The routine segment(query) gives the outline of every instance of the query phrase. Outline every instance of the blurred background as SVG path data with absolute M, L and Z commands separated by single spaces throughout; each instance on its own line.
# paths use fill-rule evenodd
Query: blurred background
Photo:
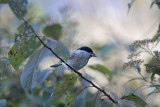
M 128 84 L 127 85 L 127 81 L 135 77 L 139 76 L 136 72 L 123 70 L 123 64 L 127 61 L 127 57 L 132 50 L 129 49 L 129 45 L 134 41 L 153 37 L 157 31 L 159 24 L 160 15 L 159 13 L 160 11 L 155 4 L 150 10 L 150 6 L 153 0 L 136 0 L 128 13 L 128 4 L 131 0 L 64 0 L 28 0 L 28 9 L 25 18 L 29 20 L 38 35 L 43 36 L 45 35 L 44 30 L 45 26 L 50 26 L 54 24 L 59 24 L 63 27 L 61 37 L 56 38 L 67 47 L 70 52 L 82 46 L 87 46 L 91 47 L 98 56 L 97 58 L 92 58 L 87 65 L 102 64 L 108 68 L 112 73 L 113 77 L 111 81 L 108 80 L 107 77 L 102 74 L 90 69 L 87 67 L 81 70 L 83 71 L 94 79 L 99 86 L 104 87 L 112 93 L 116 94 L 117 97 L 120 97 L 134 90 L 140 86 L 145 83 L 142 81 L 134 81 Z M 22 22 L 18 20 L 11 10 L 8 5 L 4 5 L 0 4 L 0 99 L 5 99 L 14 107 L 27 107 L 29 103 L 33 107 L 38 107 L 42 104 L 35 102 L 29 102 L 32 98 L 23 89 L 20 84 L 20 76 L 22 71 L 17 72 L 13 69 L 8 60 L 8 53 L 13 44 L 14 44 L 15 36 L 14 34 L 17 32 L 17 28 Z M 149 106 L 160 106 L 160 101 L 159 103 L 160 96 L 156 94 L 145 99 Z M 50 65 L 57 62 L 58 60 L 48 60 L 44 60 L 45 64 L 41 64 L 40 68 L 45 70 Z M 138 92 L 143 98 L 148 91 L 138 90 Z M 95 93 L 97 90 L 90 89 L 91 93 Z

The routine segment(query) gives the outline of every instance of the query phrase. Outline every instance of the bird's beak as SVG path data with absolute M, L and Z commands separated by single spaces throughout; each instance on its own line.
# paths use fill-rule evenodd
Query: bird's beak
M 97 57 L 97 55 L 93 53 L 90 55 L 93 57 Z

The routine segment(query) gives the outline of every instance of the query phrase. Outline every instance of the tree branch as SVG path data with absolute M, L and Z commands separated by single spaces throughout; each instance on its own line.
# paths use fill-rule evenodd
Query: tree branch
M 102 89 L 100 88 L 91 81 L 86 78 L 80 73 L 76 70 L 74 69 L 68 64 L 59 56 L 49 47 L 45 44 L 35 32 L 31 25 L 23 18 L 22 20 L 23 20 L 25 24 L 29 25 L 32 31 L 38 39 L 43 45 L 45 47 L 53 53 L 58 59 L 64 63 L 72 70 L 77 74 L 80 76 L 78 77 L 80 77 L 91 84 L 92 84 L 93 88 L 94 87 L 101 92 L 106 96 L 108 97 L 110 101 L 111 101 L 115 104 L 117 105 L 119 103 L 116 101 L 108 94 Z

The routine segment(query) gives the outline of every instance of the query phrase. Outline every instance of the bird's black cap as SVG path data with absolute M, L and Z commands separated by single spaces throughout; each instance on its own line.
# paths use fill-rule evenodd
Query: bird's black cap
M 76 50 L 82 50 L 86 51 L 90 53 L 93 53 L 92 49 L 86 46 L 84 46 Z

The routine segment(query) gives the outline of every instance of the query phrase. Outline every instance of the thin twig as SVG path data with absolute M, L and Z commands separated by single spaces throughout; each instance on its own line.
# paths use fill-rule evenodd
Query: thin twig
M 149 81 L 139 72 L 138 72 L 144 81 L 149 83 L 153 85 L 154 87 L 155 85 L 153 82 Z M 159 92 L 160 90 L 160 89 L 156 87 L 155 87 Z
M 152 54 L 153 53 L 147 50 L 143 47 L 139 47 L 142 49 L 146 52 L 152 56 L 155 56 Z
M 80 76 L 78 77 L 80 77 L 91 84 L 91 85 L 101 92 L 108 97 L 110 101 L 111 101 L 115 104 L 116 104 L 117 106 L 118 102 L 114 100 L 111 96 L 102 89 L 100 88 L 91 81 L 84 77 L 81 73 L 74 69 L 68 64 L 59 56 L 51 49 L 53 48 L 48 47 L 40 38 L 35 32 L 34 30 L 28 22 L 23 18 L 22 21 L 23 19 L 24 23 L 29 25 L 31 29 L 34 34 L 43 45 L 45 47 L 53 53 L 60 61 L 64 63 L 73 71 L 77 74 Z

